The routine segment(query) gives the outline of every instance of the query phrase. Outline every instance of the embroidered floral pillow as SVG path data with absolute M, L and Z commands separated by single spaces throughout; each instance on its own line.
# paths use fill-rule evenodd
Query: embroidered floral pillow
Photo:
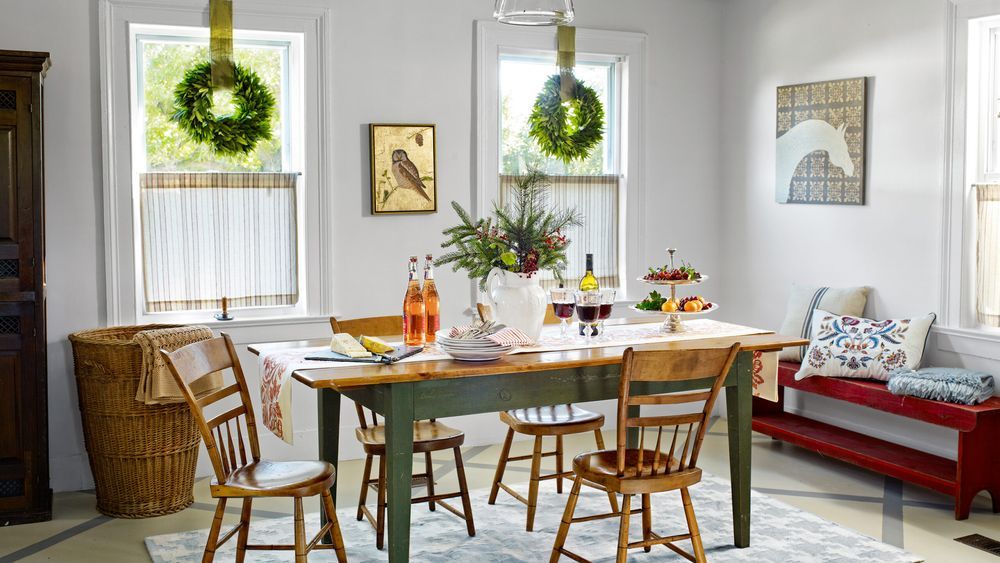
M 795 379 L 799 380 L 812 376 L 860 378 L 887 381 L 891 372 L 900 369 L 915 369 L 919 367 L 927 335 L 936 315 L 932 313 L 920 318 L 908 319 L 893 319 L 878 321 L 857 317 L 834 314 L 818 309 L 813 314 L 812 338 Z

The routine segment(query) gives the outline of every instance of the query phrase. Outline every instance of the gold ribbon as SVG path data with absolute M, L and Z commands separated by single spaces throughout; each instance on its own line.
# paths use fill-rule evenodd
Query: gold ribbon
M 557 62 L 559 67 L 560 77 L 560 97 L 563 102 L 574 98 L 576 80 L 573 71 L 575 64 L 575 26 L 558 26 L 557 31 Z
M 210 39 L 211 73 L 212 87 L 217 88 L 232 88 L 234 81 L 232 0 L 210 0 Z

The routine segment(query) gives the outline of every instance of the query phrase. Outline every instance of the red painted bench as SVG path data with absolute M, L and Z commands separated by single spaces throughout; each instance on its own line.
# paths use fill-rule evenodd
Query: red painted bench
M 779 403 L 754 398 L 752 430 L 852 464 L 953 496 L 955 500 L 955 519 L 962 520 L 968 518 L 972 499 L 982 490 L 990 492 L 994 512 L 1000 512 L 1000 397 L 994 397 L 979 405 L 969 406 L 894 395 L 889 392 L 884 383 L 866 380 L 816 377 L 795 381 L 794 376 L 799 367 L 797 363 L 781 362 L 779 366 Z M 784 388 L 830 397 L 897 415 L 957 430 L 959 434 L 957 460 L 952 460 L 790 413 L 784 410 Z

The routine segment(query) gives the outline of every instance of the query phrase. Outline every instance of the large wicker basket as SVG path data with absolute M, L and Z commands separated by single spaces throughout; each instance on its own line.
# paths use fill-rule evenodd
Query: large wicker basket
M 142 357 L 139 346 L 132 342 L 133 335 L 142 330 L 171 327 L 176 325 L 148 325 L 143 326 L 113 327 L 82 331 L 70 335 L 85 442 L 96 487 L 97 507 L 101 513 L 118 518 L 145 518 L 177 512 L 193 504 L 193 487 L 200 437 L 195 421 L 186 403 L 163 405 L 147 405 L 135 399 L 141 373 Z

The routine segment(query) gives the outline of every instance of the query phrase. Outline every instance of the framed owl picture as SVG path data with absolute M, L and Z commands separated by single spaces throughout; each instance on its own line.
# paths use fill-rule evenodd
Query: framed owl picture
M 437 211 L 436 154 L 436 133 L 434 125 L 391 124 L 373 124 L 369 125 L 371 170 L 371 210 L 373 215 L 409 213 L 433 213 Z

